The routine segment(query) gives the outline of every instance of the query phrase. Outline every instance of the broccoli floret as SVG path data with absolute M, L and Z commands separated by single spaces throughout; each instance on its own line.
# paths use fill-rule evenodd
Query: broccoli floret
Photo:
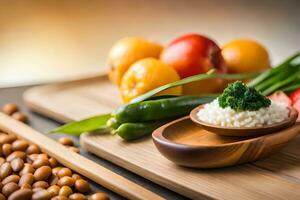
M 223 108 L 229 107 L 237 111 L 255 111 L 261 109 L 259 108 L 269 107 L 271 103 L 271 101 L 256 90 L 252 87 L 248 87 L 240 81 L 236 81 L 228 86 L 218 98 L 219 106 Z

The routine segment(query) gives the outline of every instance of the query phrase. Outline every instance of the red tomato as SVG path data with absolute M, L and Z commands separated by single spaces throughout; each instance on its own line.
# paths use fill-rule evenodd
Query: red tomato
M 163 51 L 160 56 L 161 60 L 167 64 L 172 67 L 177 71 L 181 78 L 185 78 L 191 76 L 202 73 L 205 73 L 211 69 L 216 69 L 220 73 L 226 73 L 227 69 L 225 62 L 222 56 L 220 47 L 211 39 L 205 36 L 197 34 L 188 34 L 179 37 L 173 40 Z
M 281 91 L 278 91 L 274 93 L 270 96 L 268 98 L 275 102 L 282 103 L 283 103 L 288 106 L 291 106 L 292 105 L 292 101 L 291 100 L 285 93 Z
M 292 100 L 292 104 L 295 104 L 300 98 L 300 89 L 299 89 L 295 91 L 290 95 L 291 102 Z

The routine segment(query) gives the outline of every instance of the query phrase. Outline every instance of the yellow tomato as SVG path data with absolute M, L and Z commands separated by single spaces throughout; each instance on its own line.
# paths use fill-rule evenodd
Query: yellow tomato
M 127 71 L 124 75 L 122 79 L 120 88 L 122 97 L 124 102 L 128 102 L 136 97 L 145 93 L 155 88 L 166 84 L 172 82 L 179 80 L 180 78 L 176 71 L 172 68 L 160 61 L 156 59 L 152 58 L 147 58 L 140 60 L 133 64 Z M 181 95 L 182 89 L 179 85 L 179 87 L 172 88 L 164 91 L 158 95 Z
M 118 41 L 112 48 L 109 53 L 108 58 L 108 65 L 110 66 L 109 73 L 109 79 L 117 85 L 120 85 L 123 75 L 133 63 L 141 59 L 149 57 L 158 58 L 162 50 L 162 46 L 159 44 L 139 38 L 133 37 L 127 37 Z
M 230 42 L 224 45 L 222 49 L 222 55 L 225 60 L 229 73 L 259 72 L 270 68 L 269 54 L 268 53 L 264 46 L 257 42 L 253 40 L 245 39 L 238 39 Z

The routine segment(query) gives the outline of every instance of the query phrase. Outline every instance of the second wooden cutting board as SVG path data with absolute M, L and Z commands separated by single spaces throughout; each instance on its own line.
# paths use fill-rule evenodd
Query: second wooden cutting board
M 156 149 L 150 137 L 133 142 L 124 142 L 118 137 L 110 134 L 98 135 L 85 134 L 81 136 L 81 144 L 88 150 L 95 154 L 174 191 L 194 199 L 250 199 L 299 199 L 300 179 L 300 153 L 297 149 L 300 141 L 299 137 L 286 148 L 285 150 L 271 158 L 252 164 L 243 165 L 235 167 L 209 170 L 198 170 L 179 167 L 164 158 Z M 24 98 L 26 102 L 33 110 L 63 122 L 67 122 L 84 118 L 90 116 L 110 112 L 120 104 L 118 92 L 116 88 L 108 81 L 106 76 L 102 76 L 96 78 L 60 84 L 36 87 L 31 89 L 25 93 Z

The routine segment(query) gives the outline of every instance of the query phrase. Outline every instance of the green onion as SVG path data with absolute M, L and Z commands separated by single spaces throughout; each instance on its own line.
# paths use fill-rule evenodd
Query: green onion
M 132 100 L 130 103 L 134 103 L 139 102 L 146 100 L 150 98 L 158 93 L 168 89 L 186 84 L 197 81 L 203 80 L 216 78 L 220 78 L 228 80 L 230 80 L 247 79 L 257 77 L 258 73 L 242 73 L 240 74 L 200 74 L 188 77 L 159 87 L 152 90 Z
M 255 86 L 255 89 L 259 91 L 262 91 L 269 87 L 273 85 L 273 84 L 285 79 L 295 73 L 297 70 L 298 69 L 293 66 L 290 66 L 286 68 L 288 69 L 284 69 L 277 72 L 279 73 L 274 74 L 274 75 L 267 79 Z
M 287 92 L 291 92 L 296 90 L 300 88 L 300 83 L 298 84 L 297 84 L 285 87 L 280 89 L 282 91 Z
M 270 87 L 263 91 L 262 94 L 266 96 L 271 94 L 280 88 L 287 85 L 288 84 L 294 81 L 298 78 L 299 78 L 300 72 L 300 71 L 297 71 L 297 72 L 283 80 L 274 84 Z
M 255 87 L 262 82 L 268 78 L 282 70 L 283 70 L 287 67 L 290 66 L 292 61 L 296 59 L 296 58 L 300 56 L 300 52 L 297 52 L 297 53 L 293 55 L 287 59 L 282 63 L 272 69 L 266 71 L 262 73 L 246 85 L 248 85 L 250 87 Z

